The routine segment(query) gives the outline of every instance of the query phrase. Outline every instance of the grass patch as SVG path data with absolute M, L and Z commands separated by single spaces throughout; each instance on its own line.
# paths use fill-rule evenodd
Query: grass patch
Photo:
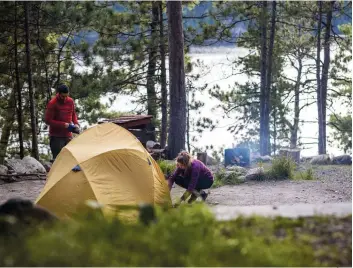
M 236 171 L 228 171 L 227 173 L 226 169 L 221 169 L 215 173 L 214 176 L 214 182 L 212 186 L 212 188 L 215 188 L 220 187 L 226 185 L 235 185 L 240 184 L 244 182 L 244 179 L 241 178 L 242 174 Z
M 241 218 L 231 221 L 217 222 L 206 206 L 201 204 L 191 206 L 183 205 L 177 209 L 172 209 L 167 211 L 157 210 L 155 223 L 147 225 L 140 222 L 126 224 L 116 218 L 105 218 L 99 213 L 93 212 L 76 217 L 74 221 L 62 222 L 50 227 L 40 228 L 9 237 L 0 244 L 0 265 L 5 266 L 136 266 L 152 266 L 156 267 L 175 266 L 183 267 L 188 266 L 250 266 L 254 267 L 259 266 L 351 266 L 352 242 L 351 232 L 352 224 L 351 217 L 339 218 L 331 217 L 320 217 L 293 219 L 281 218 L 272 219 L 259 217 Z
M 294 161 L 290 158 L 284 157 L 273 158 L 271 168 L 266 172 L 266 176 L 270 179 L 280 180 L 285 179 L 293 179 L 296 167 L 296 165 Z
M 295 172 L 294 177 L 295 180 L 314 180 L 318 179 L 316 178 L 313 170 L 311 167 L 309 168 L 304 171 L 299 171 Z
M 174 161 L 158 160 L 157 162 L 162 171 L 165 175 L 170 176 L 176 168 L 176 165 Z

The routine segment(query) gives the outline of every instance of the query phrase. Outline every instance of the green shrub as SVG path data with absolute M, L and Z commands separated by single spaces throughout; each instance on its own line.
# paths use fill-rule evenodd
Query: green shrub
M 214 182 L 212 187 L 215 188 L 225 185 L 235 185 L 243 182 L 245 181 L 240 178 L 241 176 L 241 174 L 235 171 L 231 172 L 226 172 L 226 170 L 225 169 L 221 169 L 215 173 L 214 176 Z
M 299 180 L 315 180 L 316 178 L 314 174 L 314 172 L 312 168 L 311 167 L 309 168 L 304 171 L 300 171 L 295 173 L 294 179 Z
M 157 161 L 157 162 L 162 171 L 165 175 L 170 176 L 176 168 L 176 166 L 175 162 L 164 160 L 161 160 Z
M 270 169 L 267 173 L 267 177 L 271 179 L 279 180 L 284 179 L 293 179 L 294 177 L 294 172 L 296 168 L 296 164 L 295 163 L 291 158 L 283 157 L 277 157 L 279 158 L 274 158 L 272 161 L 272 165 Z
M 157 219 L 155 223 L 147 225 L 140 222 L 127 224 L 115 218 L 104 218 L 101 213 L 92 212 L 78 216 L 72 221 L 61 222 L 52 227 L 42 228 L 37 229 L 12 239 L 7 238 L 0 245 L 0 265 L 5 266 L 144 266 L 178 266 L 182 267 L 189 266 L 319 266 L 351 266 L 352 239 L 351 235 L 351 217 L 340 219 L 332 217 L 326 218 L 320 217 L 296 219 L 277 218 L 273 219 L 258 217 L 245 218 L 241 217 L 233 221 L 217 222 L 206 206 L 202 204 L 196 204 L 192 206 L 182 205 L 178 208 L 165 211 L 157 210 Z M 339 230 L 328 226 L 343 226 Z

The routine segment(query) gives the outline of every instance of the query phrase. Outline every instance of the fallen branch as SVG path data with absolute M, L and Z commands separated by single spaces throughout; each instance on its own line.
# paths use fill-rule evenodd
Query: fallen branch
M 27 180 L 46 180 L 47 178 L 47 174 L 3 174 L 1 175 L 0 176 L 0 180 L 5 181 L 3 182 L 10 183 L 17 182 Z
M 45 176 L 46 178 L 47 174 L 40 173 L 34 174 L 19 174 L 15 173 L 13 174 L 0 174 L 0 177 L 15 177 L 22 176 L 20 177 L 35 176 Z

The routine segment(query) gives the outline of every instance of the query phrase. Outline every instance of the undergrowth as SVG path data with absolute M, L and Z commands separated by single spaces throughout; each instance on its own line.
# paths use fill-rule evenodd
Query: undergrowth
M 273 219 L 258 217 L 245 218 L 241 217 L 232 221 L 220 222 L 216 221 L 212 213 L 202 204 L 192 206 L 183 205 L 176 209 L 172 209 L 167 211 L 157 210 L 156 219 L 148 224 L 144 224 L 140 222 L 126 224 L 116 218 L 107 218 L 94 211 L 79 215 L 73 220 L 58 223 L 50 227 L 42 227 L 27 231 L 19 231 L 16 236 L 7 237 L 0 245 L 0 265 L 5 266 L 173 266 L 289 266 L 351 266 L 351 217 L 340 219 L 332 217 L 321 217 L 294 219 L 278 218 Z
M 295 173 L 294 178 L 296 180 L 313 180 L 317 179 L 314 174 L 314 172 L 312 168 L 311 167 L 309 168 L 304 171 L 299 171 Z
M 236 185 L 244 182 L 244 179 L 242 179 L 242 174 L 238 172 L 234 171 L 228 172 L 224 169 L 221 169 L 215 173 L 214 176 L 214 182 L 212 186 L 214 188 L 215 188 L 226 185 Z
M 157 162 L 162 171 L 166 176 L 170 176 L 176 168 L 176 166 L 175 162 L 168 161 L 164 160 L 158 160 Z
M 296 165 L 294 161 L 290 158 L 284 157 L 277 157 L 279 158 L 274 158 L 272 161 L 272 165 L 269 171 L 266 172 L 266 176 L 270 179 L 278 180 L 287 179 L 293 179 L 296 167 Z

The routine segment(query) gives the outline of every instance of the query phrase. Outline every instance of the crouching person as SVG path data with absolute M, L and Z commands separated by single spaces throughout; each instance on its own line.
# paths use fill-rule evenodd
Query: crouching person
M 192 156 L 187 152 L 183 151 L 177 156 L 176 160 L 177 168 L 168 180 L 169 190 L 171 190 L 174 183 L 175 183 L 186 190 L 179 200 L 175 205 L 176 206 L 185 201 L 189 198 L 188 203 L 194 202 L 199 196 L 205 201 L 208 194 L 203 190 L 208 189 L 212 186 L 214 178 L 211 171 L 200 161 L 192 158 Z

